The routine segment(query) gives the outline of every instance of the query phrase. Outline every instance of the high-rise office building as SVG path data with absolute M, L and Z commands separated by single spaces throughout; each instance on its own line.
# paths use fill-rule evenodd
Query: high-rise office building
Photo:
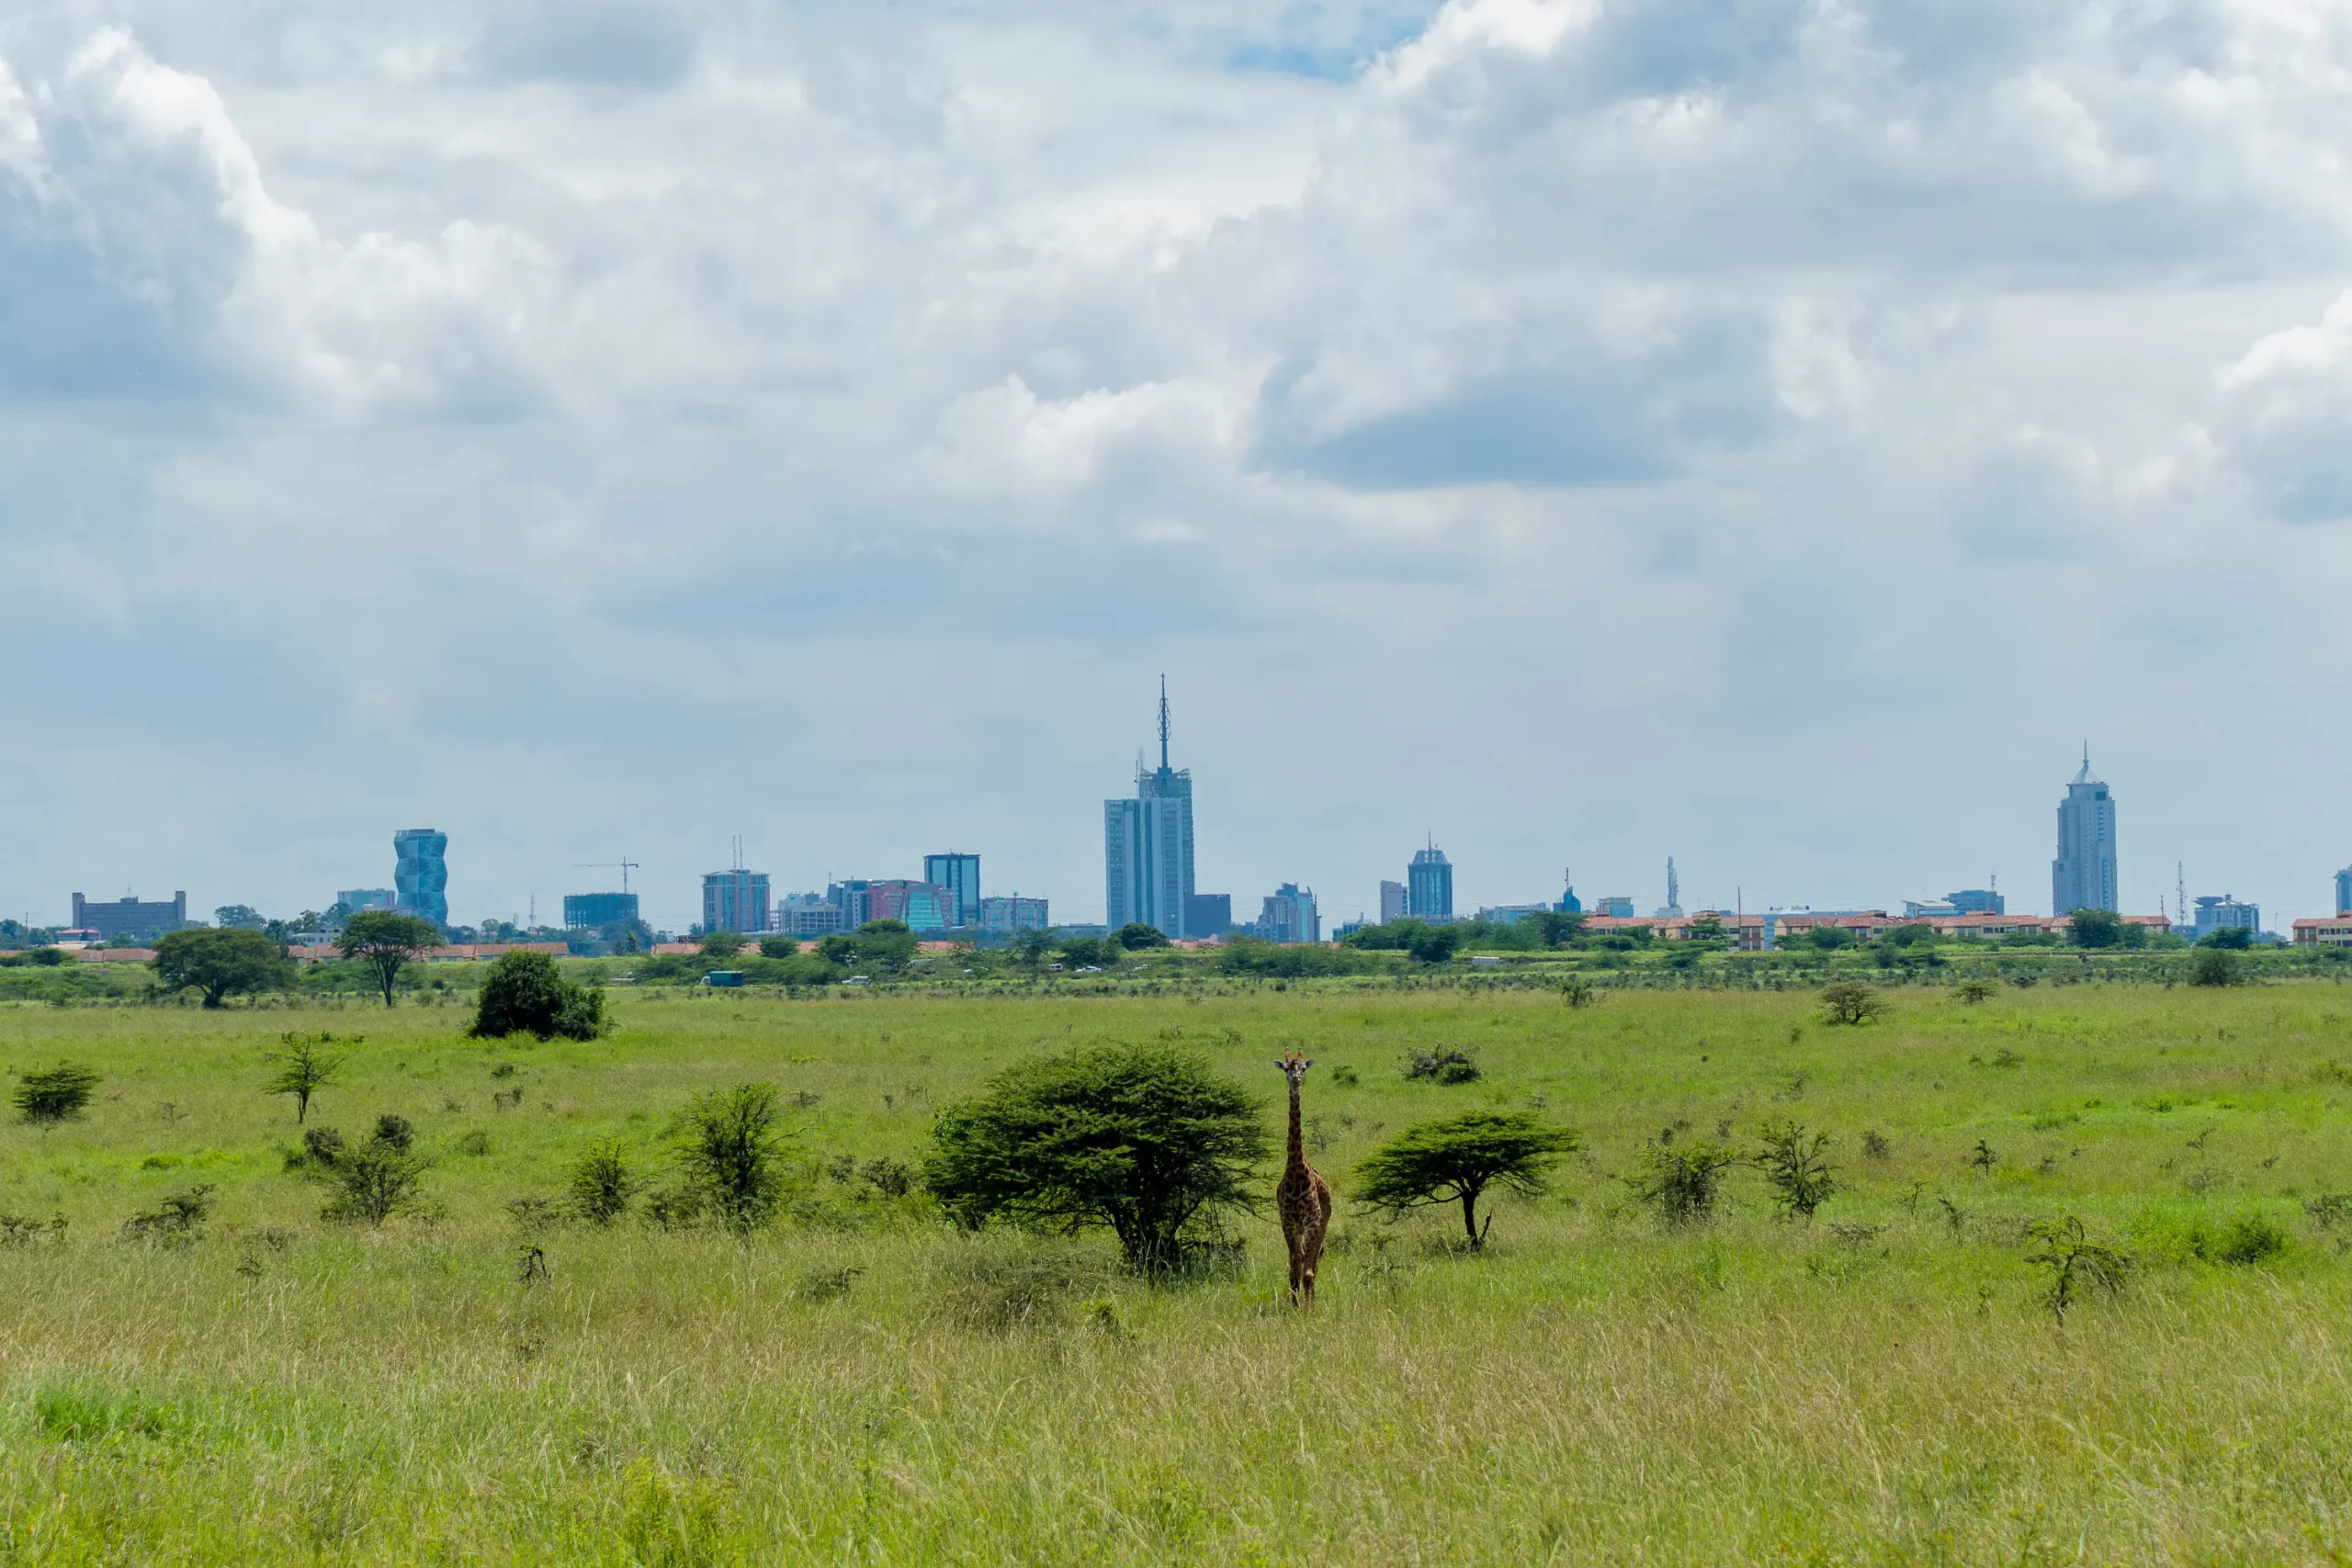
M 841 906 L 831 898 L 812 893 L 787 894 L 771 907 L 771 930 L 798 937 L 820 937 L 851 930 Z
M 2200 939 L 2222 931 L 2239 930 L 2258 933 L 2261 929 L 2258 906 L 2235 900 L 2232 895 L 2199 897 L 2195 901 L 2192 939 Z
M 1173 770 L 1170 761 L 1170 716 L 1163 678 L 1159 719 L 1161 762 L 1156 771 L 1138 766 L 1135 797 L 1104 801 L 1106 925 L 1113 931 L 1128 923 L 1148 924 L 1172 939 L 1187 936 L 1188 904 L 1194 892 L 1193 783 L 1189 770 Z
M 2006 915 L 2006 902 L 2003 895 L 1993 889 L 1965 889 L 1948 894 L 1945 898 L 1960 915 L 1982 914 Z
M 1379 883 L 1380 910 L 1380 922 L 1384 924 L 1405 918 L 1408 909 L 1408 892 L 1405 883 L 1384 880 Z
M 1634 912 L 1634 901 L 1631 896 L 1603 896 L 1596 900 L 1594 913 L 1602 918 L 1631 919 Z
M 447 834 L 430 829 L 414 829 L 397 831 L 394 838 L 396 908 L 401 912 L 422 918 L 445 930 L 448 924 L 447 853 Z
M 701 927 L 706 932 L 758 933 L 769 930 L 770 908 L 770 878 L 767 874 L 738 868 L 707 874 L 703 879 L 703 913 Z
M 338 889 L 334 901 L 341 904 L 351 913 L 371 910 L 395 910 L 398 905 L 397 890 L 387 888 Z
M 1670 919 L 1678 919 L 1684 915 L 1679 901 L 1679 873 L 1673 857 L 1669 856 L 1667 862 L 1667 902 L 1654 911 L 1655 916 Z
M 1414 854 L 1408 868 L 1406 915 L 1420 920 L 1451 920 L 1453 913 L 1453 869 L 1445 855 L 1430 842 L 1424 850 Z
M 2052 863 L 2052 914 L 2062 917 L 2079 908 L 2119 910 L 2115 805 L 2107 784 L 2092 776 L 2086 745 L 2081 769 L 2058 808 L 2057 854 Z
M 1050 925 L 1048 899 L 1016 897 L 991 897 L 981 899 L 979 922 L 984 930 L 994 931 L 1048 929 Z
M 563 925 L 569 930 L 594 930 L 617 921 L 633 921 L 639 919 L 639 896 L 632 892 L 621 893 L 605 892 L 565 896 L 562 901 Z
M 1583 906 L 1573 886 L 1572 869 L 1564 871 L 1564 892 L 1561 899 L 1554 908 L 1555 912 L 1565 914 L 1582 914 Z
M 1231 895 L 1227 894 L 1195 894 L 1188 900 L 1185 920 L 1187 935 L 1195 938 L 1211 938 L 1222 935 L 1233 924 Z
M 917 932 L 938 931 L 956 923 L 956 896 L 951 888 L 940 883 L 902 879 L 888 879 L 871 882 L 866 890 L 866 919 L 896 919 Z
M 2352 915 L 2352 866 L 2335 873 L 2335 913 L 2340 916 Z
M 1264 940 L 1281 943 L 1308 943 L 1320 942 L 1319 918 L 1313 891 L 1287 882 L 1264 899 L 1256 930 Z
M 923 881 L 949 888 L 955 897 L 954 910 L 947 923 L 956 926 L 969 926 L 978 924 L 980 898 L 980 857 L 976 854 L 952 852 L 925 855 Z
M 868 911 L 868 892 L 873 885 L 872 880 L 850 878 L 834 882 L 829 885 L 826 897 L 842 913 L 843 931 L 854 931 L 870 918 Z
M 179 890 L 171 901 L 141 901 L 131 896 L 111 901 L 88 901 L 79 891 L 72 894 L 72 929 L 92 933 L 100 941 L 122 937 L 143 941 L 153 940 L 187 926 L 187 894 Z

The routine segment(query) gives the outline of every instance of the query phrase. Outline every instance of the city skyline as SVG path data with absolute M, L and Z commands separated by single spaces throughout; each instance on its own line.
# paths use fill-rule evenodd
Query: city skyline
M 1962 896 L 1925 891 L 1892 896 L 1840 898 L 1815 895 L 1780 897 L 1736 883 L 1733 897 L 1717 901 L 1711 898 L 1687 902 L 1689 909 L 1744 908 L 1751 913 L 1772 909 L 1882 908 L 1893 913 L 1911 902 Z M 1550 903 L 1557 893 L 1538 892 L 1510 868 L 1488 866 L 1471 886 L 1501 890 L 1497 897 L 1482 892 L 1459 895 L 1453 906 L 1456 916 L 1467 916 L 1482 907 L 1510 908 Z M 2317 897 L 2280 901 L 2246 894 L 2236 902 L 2266 910 L 2265 920 L 2269 929 L 2281 930 L 2295 917 L 2336 914 L 2345 884 L 2338 873 L 2332 871 L 2311 878 L 2324 889 Z M 533 888 L 512 911 L 487 902 L 468 918 L 465 892 L 461 883 L 457 910 L 447 921 L 453 926 L 472 926 L 489 919 L 524 924 L 526 909 L 545 899 L 551 915 L 566 900 L 594 890 L 567 886 L 553 889 Z M 434 829 L 404 829 L 394 836 L 394 851 L 413 850 L 422 856 L 415 868 L 438 893 L 442 884 L 431 882 L 435 874 L 447 878 L 443 861 L 452 836 Z M 2086 787 L 2094 789 L 2109 815 L 2105 818 L 2108 852 L 2111 856 L 2115 836 L 2113 807 L 2104 779 L 2092 776 L 2086 744 L 2075 779 L 2063 787 L 2068 792 L 2059 807 L 2060 831 L 2063 838 L 2071 804 Z M 697 923 L 707 909 L 708 885 L 714 874 L 699 873 L 696 879 L 702 886 L 700 908 L 690 908 L 680 917 L 667 906 L 665 894 L 650 892 L 646 896 L 653 900 L 644 916 L 651 926 L 684 931 Z M 886 858 L 891 870 L 908 862 L 919 864 L 924 876 L 953 863 L 959 880 L 978 869 L 978 854 L 930 852 L 897 853 Z M 1102 924 L 1100 911 L 1090 908 L 1083 898 L 1061 895 L 1048 888 L 1033 896 L 1052 898 L 1057 925 Z M 1262 897 L 1256 888 L 1280 884 L 1315 887 L 1347 885 L 1347 874 L 1319 881 L 1312 875 L 1296 876 L 1277 873 L 1255 880 L 1238 879 L 1252 890 L 1242 896 L 1244 908 L 1254 908 Z M 2178 924 L 2194 918 L 2196 911 L 2175 909 L 2170 880 L 2159 881 L 2157 896 L 2143 908 L 2125 900 L 2124 912 L 2140 914 L 2166 913 Z M 1317 898 L 1327 930 L 1357 918 L 1358 907 L 1353 900 L 1317 894 Z M 1167 697 L 1163 689 L 1161 699 L 1162 762 L 1159 769 L 1141 768 L 1137 778 L 1153 778 L 1164 772 L 1171 777 L 1182 776 L 1189 786 L 1189 770 L 1172 770 L 1168 763 Z M 1605 890 L 1589 894 L 1589 908 L 1604 897 L 1629 897 L 1636 909 L 1648 908 L 1649 895 L 1637 883 L 1627 891 L 1613 884 Z M 207 893 L 189 896 L 188 911 L 192 919 L 204 919 L 215 902 L 252 903 L 249 897 L 215 898 Z M 1424 835 L 1430 841 L 1411 855 L 1416 862 L 1438 855 L 1448 888 L 1452 887 L 1454 866 L 1438 851 L 1433 835 Z M 2210 881 L 2215 887 L 2240 886 L 2228 876 L 2206 877 L 2188 878 L 2192 891 L 2207 900 L 2222 895 L 2205 891 Z M 779 905 L 794 884 L 792 877 L 759 873 L 763 887 L 773 879 Z M 1012 896 L 1015 888 L 995 889 L 996 876 L 992 870 L 985 885 L 972 885 L 990 898 Z M 38 911 L 28 908 L 13 913 L 0 908 L 0 914 L 17 919 L 32 914 L 35 926 L 53 923 L 37 919 Z M 1378 919 L 1380 895 L 1376 893 L 1361 906 L 1366 918 Z M 659 879 L 648 879 L 640 870 L 639 881 L 647 889 L 659 886 Z M 1669 877 L 1679 871 L 1673 857 L 1668 855 Z M 319 902 L 306 901 L 299 908 L 322 908 Z M 911 874 L 895 880 L 911 882 L 919 879 Z M 278 913 L 290 917 L 298 908 L 290 907 Z M 1393 879 L 1374 876 L 1375 886 Z M 1399 874 L 1409 874 L 1409 868 L 1398 867 Z M 817 887 L 833 880 L 830 874 Z M 2059 874 L 2052 862 L 2053 884 Z M 541 923 L 551 926 L 557 922 L 551 918 Z M 1588 889 L 1600 886 L 1589 880 Z M 2023 905 L 2016 912 L 2030 912 Z

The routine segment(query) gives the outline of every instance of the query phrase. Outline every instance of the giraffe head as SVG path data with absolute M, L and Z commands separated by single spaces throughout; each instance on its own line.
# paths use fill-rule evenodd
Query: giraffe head
M 1284 1074 L 1294 1090 L 1300 1086 L 1307 1070 L 1313 1065 L 1311 1060 L 1295 1052 L 1287 1052 L 1274 1063 Z

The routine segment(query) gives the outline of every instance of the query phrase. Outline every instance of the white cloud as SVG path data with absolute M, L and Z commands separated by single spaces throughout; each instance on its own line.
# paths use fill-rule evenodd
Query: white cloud
M 509 887 L 626 827 L 682 866 L 736 830 L 800 856 L 780 877 L 903 862 L 922 834 L 986 839 L 1005 876 L 1083 907 L 1099 877 L 1087 822 L 1144 725 L 1105 718 L 1165 667 L 1217 800 L 1212 884 L 1306 877 L 1340 908 L 1405 832 L 1453 833 L 1469 897 L 1529 897 L 1563 857 L 1629 886 L 1670 848 L 1765 897 L 1884 899 L 2041 861 L 2051 761 L 2090 724 L 2147 842 L 2198 855 L 2202 778 L 2167 737 L 2212 667 L 2199 627 L 2232 626 L 2274 685 L 2215 697 L 2208 750 L 2325 772 L 2351 762 L 2326 737 L 2264 723 L 2316 696 L 2278 638 L 2341 600 L 2352 566 L 2337 531 L 2271 525 L 2352 515 L 2352 305 L 2335 304 L 2352 220 L 2352 23 L 2317 1 L 1957 9 L 1876 0 L 1448 0 L 1437 6 L 1005 7 L 981 20 L 841 5 L 428 3 L 390 15 L 125 0 L 94 35 L 80 0 L 40 0 L 0 32 L 0 259 L 25 286 L 0 301 L 0 617 L 59 663 L 102 624 L 119 701 L 98 716 L 40 681 L 0 695 L 0 717 L 38 753 L 210 757 L 189 736 L 214 727 L 311 778 L 370 759 L 356 816 L 471 818 L 475 886 Z M 80 874 L 51 844 L 106 840 L 123 803 L 55 780 L 64 814 L 40 842 L 0 837 L 0 908 Z M 1959 748 L 1973 759 L 1930 846 L 1820 759 L 1935 779 Z M 219 758 L 140 854 L 166 856 L 239 783 Z M 2246 852 L 2284 897 L 2314 847 L 2266 825 Z M 1725 759 L 1753 778 L 1816 781 L 1725 804 Z M 213 682 L 171 704 L 141 682 L 183 664 Z M 514 838 L 496 805 L 512 778 L 543 805 Z M 286 849 L 322 887 L 337 827 Z M 2086 665 L 2144 678 L 2085 684 L 2048 677 Z

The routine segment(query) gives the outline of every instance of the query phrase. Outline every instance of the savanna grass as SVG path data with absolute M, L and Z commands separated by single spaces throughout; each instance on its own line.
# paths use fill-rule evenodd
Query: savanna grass
M 0 1212 L 24 1222 L 0 1253 L 0 1561 L 40 1562 L 2309 1562 L 2352 1552 L 2352 1405 L 2341 1341 L 2352 1145 L 2340 1060 L 2352 1059 L 2352 1006 L 2335 986 L 2010 991 L 1971 1004 L 1944 990 L 1894 989 L 1880 1021 L 1827 1028 L 1809 994 L 1486 992 L 1292 984 L 1283 993 L 804 1001 L 618 998 L 616 1033 L 590 1042 L 469 1042 L 456 1008 L 382 1012 L 309 1110 L 309 1129 L 405 1120 L 421 1170 L 413 1208 L 376 1224 L 325 1221 L 333 1168 L 309 1157 L 264 1058 L 303 1017 L 170 1010 L 0 1009 L 0 1068 L 87 1062 L 103 1082 L 82 1120 L 0 1125 Z M 902 1179 L 936 1109 L 1026 1055 L 1102 1039 L 1182 1042 L 1277 1107 L 1269 1048 L 1308 1047 L 1316 1158 L 1342 1199 L 1313 1319 L 1291 1312 L 1271 1214 L 1242 1222 L 1238 1269 L 1159 1286 L 1127 1274 L 1105 1240 L 955 1231 Z M 1544 1198 L 1517 1201 L 1475 1259 L 1452 1215 L 1369 1219 L 1347 1203 L 1353 1168 L 1406 1126 L 1476 1109 L 1527 1111 L 1579 1135 Z M 583 1155 L 673 1186 L 695 1098 L 741 1083 L 774 1083 L 785 1111 L 774 1216 L 754 1224 L 565 1222 Z M 1822 1132 L 1838 1181 L 1808 1221 L 1747 1163 L 1727 1171 L 1714 1216 L 1668 1227 L 1636 1196 L 1653 1150 L 1706 1143 L 1756 1156 L 1769 1125 Z M 2131 1266 L 2052 1313 L 2046 1225 L 2069 1219 Z M 124 1224 L 202 1185 L 208 1208 L 181 1246 L 141 1245 Z M 1397 1062 L 1449 1050 L 1476 1055 L 1476 1083 L 1405 1078 Z

